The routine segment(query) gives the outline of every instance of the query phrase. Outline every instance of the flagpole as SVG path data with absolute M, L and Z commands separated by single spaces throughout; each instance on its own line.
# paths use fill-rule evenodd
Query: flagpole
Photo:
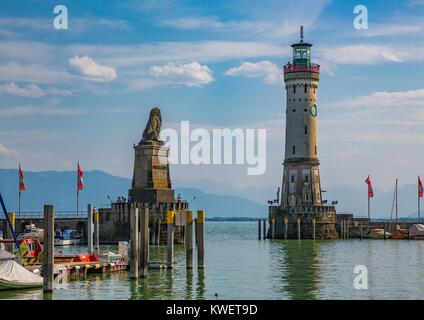
M 420 197 L 418 194 L 418 220 L 420 220 Z
M 21 191 L 19 186 L 19 197 L 18 212 L 18 217 L 20 217 L 21 213 Z
M 368 217 L 370 223 L 370 197 L 368 192 Z
M 79 191 L 77 186 L 77 219 L 79 216 Z

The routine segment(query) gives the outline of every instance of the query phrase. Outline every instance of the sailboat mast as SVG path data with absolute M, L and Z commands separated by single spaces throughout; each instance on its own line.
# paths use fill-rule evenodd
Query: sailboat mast
M 395 196 L 396 202 L 396 223 L 398 220 L 398 179 L 396 179 L 395 191 L 396 193 L 395 192 L 396 198 Z

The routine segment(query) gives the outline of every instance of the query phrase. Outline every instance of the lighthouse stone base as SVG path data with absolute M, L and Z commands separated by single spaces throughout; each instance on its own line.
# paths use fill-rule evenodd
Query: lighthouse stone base
M 279 206 L 269 206 L 269 227 L 267 235 L 268 238 L 283 239 L 310 239 L 314 239 L 314 223 L 315 225 L 315 239 L 319 240 L 330 239 L 338 239 L 338 234 L 336 228 L 336 211 L 334 206 L 322 206 L 296 207 L 287 209 L 283 209 Z M 275 228 L 274 233 L 274 237 L 271 229 Z M 275 227 L 272 226 L 274 222 Z

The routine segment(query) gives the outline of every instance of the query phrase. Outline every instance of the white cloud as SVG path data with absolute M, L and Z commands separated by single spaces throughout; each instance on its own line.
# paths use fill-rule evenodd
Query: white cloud
M 382 24 L 370 25 L 368 29 L 357 31 L 355 34 L 366 37 L 392 36 L 396 35 L 407 34 L 422 32 L 424 26 L 417 24 L 403 24 L 396 23 L 392 24 Z
M 115 69 L 111 67 L 99 64 L 90 57 L 86 56 L 78 57 L 80 56 L 76 56 L 69 59 L 69 64 L 77 69 L 81 74 L 85 76 L 84 78 L 88 80 L 102 82 L 107 82 L 116 79 L 117 75 Z
M 29 106 L 19 106 L 15 107 L 4 108 L 0 109 L 0 118 L 7 118 L 27 116 L 59 116 L 78 115 L 84 113 L 80 109 L 64 108 L 43 107 Z
M 218 32 L 224 32 L 228 33 L 235 32 L 239 32 L 260 33 L 270 29 L 272 26 L 272 24 L 266 22 L 256 21 L 222 21 L 214 17 L 185 17 L 181 18 L 162 20 L 159 24 L 160 26 L 171 27 L 176 29 L 187 30 L 205 30 L 211 32 L 217 31 Z
M 35 84 L 29 84 L 22 87 L 20 87 L 13 82 L 9 82 L 11 83 L 7 83 L 0 85 L 0 92 L 2 93 L 6 93 L 11 94 L 16 96 L 25 97 L 38 98 L 44 96 L 45 94 L 44 90 Z
M 239 76 L 252 78 L 255 77 L 263 77 L 263 81 L 268 84 L 282 84 L 282 74 L 281 70 L 278 66 L 273 63 L 269 61 L 262 61 L 255 63 L 248 62 L 244 62 L 239 66 L 228 69 L 225 73 L 226 76 Z
M 372 108 L 379 107 L 397 107 L 401 108 L 409 106 L 422 106 L 424 99 L 424 89 L 419 89 L 415 90 L 411 90 L 392 92 L 380 91 L 382 92 L 375 92 L 369 95 L 364 96 L 360 96 L 356 98 L 351 98 L 341 102 L 333 103 L 332 104 L 337 105 L 341 105 L 349 107 L 368 107 Z
M 178 64 L 170 63 L 166 65 L 162 66 L 152 66 L 150 69 L 150 74 L 155 77 L 161 77 L 165 78 L 167 83 L 181 84 L 190 87 L 194 86 L 199 87 L 211 83 L 214 79 L 211 71 L 208 66 L 199 64 L 199 63 L 195 61 L 187 64 Z
M 16 156 L 17 153 L 16 150 L 12 149 L 10 149 L 6 147 L 2 144 L 0 144 L 0 156 L 10 157 L 12 156 Z
M 404 51 L 399 51 L 395 48 L 386 46 L 372 45 L 351 45 L 349 46 L 344 46 L 333 48 L 327 48 L 322 51 L 322 56 L 327 60 L 337 64 L 374 64 L 384 62 L 401 62 L 409 55 Z
M 50 69 L 49 66 L 34 64 L 27 64 L 10 63 L 6 64 L 0 65 L 0 80 L 11 81 L 17 81 L 39 83 L 59 83 L 63 82 L 72 78 L 70 75 L 63 71 L 54 69 Z

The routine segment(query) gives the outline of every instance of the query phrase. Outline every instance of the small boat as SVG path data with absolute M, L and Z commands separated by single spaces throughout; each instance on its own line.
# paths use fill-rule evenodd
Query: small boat
M 17 240 L 26 239 L 37 239 L 42 243 L 44 240 L 44 229 L 38 228 L 34 225 L 36 224 L 31 223 L 31 224 L 25 226 L 24 232 L 17 237 L 19 239 Z
M 76 245 L 80 243 L 81 241 L 82 236 L 75 230 L 66 228 L 62 228 L 64 229 L 58 230 L 56 232 L 54 241 L 54 245 L 62 246 L 71 245 Z
M 409 229 L 409 234 L 410 238 L 415 239 L 424 239 L 424 225 L 422 224 L 413 224 Z
M 0 250 L 0 290 L 8 290 L 19 289 L 34 288 L 43 287 L 43 278 L 40 276 L 28 270 L 12 259 L 16 258 L 14 255 L 4 250 Z
M 385 232 L 383 228 L 375 228 L 370 230 L 370 238 L 373 239 L 384 239 L 384 238 L 388 239 L 391 234 L 388 232 L 387 231 Z
M 407 239 L 409 238 L 408 229 L 401 228 L 399 225 L 396 225 L 396 230 L 391 233 L 390 238 L 391 239 L 399 240 L 403 239 Z

